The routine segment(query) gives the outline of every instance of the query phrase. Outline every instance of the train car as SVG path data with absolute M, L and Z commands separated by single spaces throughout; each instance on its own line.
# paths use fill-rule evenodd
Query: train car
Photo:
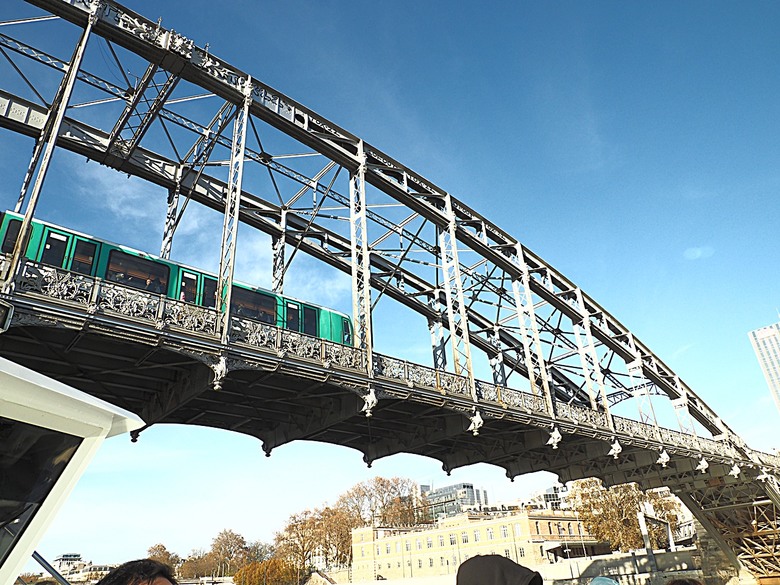
M 33 219 L 24 255 L 33 261 L 162 295 L 172 299 L 209 308 L 215 308 L 217 293 L 217 277 L 212 274 L 52 224 Z M 348 316 L 333 310 L 287 297 L 250 285 L 234 282 L 231 294 L 231 313 L 239 317 L 258 321 L 347 345 L 353 345 L 352 325 Z M 4 254 L 12 253 L 24 217 L 16 213 L 7 211 L 0 215 L 0 251 Z

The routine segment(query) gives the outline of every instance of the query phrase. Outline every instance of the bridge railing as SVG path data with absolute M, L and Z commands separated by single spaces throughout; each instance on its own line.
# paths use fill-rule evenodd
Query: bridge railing
M 137 289 L 126 285 L 33 262 L 28 260 L 19 269 L 14 280 L 14 295 L 43 298 L 71 311 L 79 306 L 84 313 L 128 320 L 136 324 L 141 321 L 159 331 L 171 330 L 218 342 L 218 315 L 216 310 L 170 299 L 160 294 Z M 698 453 L 714 459 L 739 461 L 745 458 L 727 441 L 707 438 L 646 424 L 632 419 L 612 415 L 612 428 L 607 413 L 572 404 L 556 402 L 554 417 L 550 417 L 544 397 L 478 380 L 476 384 L 478 404 L 499 408 L 506 412 L 526 414 L 551 423 L 569 423 L 570 427 L 587 428 L 607 437 L 616 433 L 622 438 L 632 438 L 638 444 L 651 448 L 655 445 L 690 456 Z M 317 362 L 326 369 L 335 367 L 361 373 L 367 373 L 366 355 L 363 350 L 235 316 L 231 320 L 231 343 L 274 353 L 282 358 L 287 355 Z M 374 352 L 373 375 L 377 381 L 401 382 L 411 389 L 427 390 L 463 401 L 472 401 L 466 377 Z M 780 457 L 766 453 L 753 452 L 759 465 L 780 467 Z

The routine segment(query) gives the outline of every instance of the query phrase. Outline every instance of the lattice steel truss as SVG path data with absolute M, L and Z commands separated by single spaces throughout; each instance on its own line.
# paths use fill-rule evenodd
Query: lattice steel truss
M 778 575 L 777 467 L 750 450 L 710 407 L 627 328 L 566 277 L 495 224 L 426 178 L 344 129 L 217 57 L 187 38 L 110 0 L 27 0 L 32 4 L 82 29 L 71 58 L 59 58 L 6 33 L 35 23 L 0 29 L 0 50 L 29 95 L 18 95 L 0 86 L 0 125 L 37 139 L 17 207 L 25 212 L 24 233 L 34 213 L 54 144 L 163 187 L 168 195 L 165 229 L 161 237 L 161 255 L 168 258 L 179 221 L 191 201 L 224 213 L 219 279 L 220 317 L 215 326 L 224 349 L 230 345 L 230 291 L 239 221 L 270 235 L 273 243 L 273 289 L 281 293 L 288 264 L 284 247 L 299 250 L 351 276 L 357 346 L 365 352 L 366 375 L 363 391 L 375 399 L 372 382 L 382 359 L 373 355 L 372 314 L 381 298 L 392 299 L 422 316 L 431 333 L 434 367 L 463 377 L 473 404 L 472 426 L 475 434 L 482 422 L 479 405 L 485 397 L 475 374 L 477 355 L 487 363 L 498 393 L 513 385 L 540 400 L 559 442 L 558 420 L 565 425 L 577 408 L 587 411 L 607 433 L 630 435 L 630 424 L 610 415 L 610 409 L 619 402 L 634 397 L 640 424 L 654 429 L 649 440 L 663 446 L 666 431 L 659 427 L 650 396 L 662 396 L 676 407 L 682 432 L 696 436 L 696 424 L 723 445 L 722 456 L 746 466 L 742 482 L 732 489 L 712 490 L 670 479 L 705 523 L 718 532 L 740 560 L 758 574 Z M 83 58 L 89 42 L 108 50 L 123 78 L 116 83 L 89 71 L 91 63 Z M 551 442 L 539 436 L 539 468 L 563 471 L 568 466 L 587 466 L 589 455 L 584 449 L 581 460 L 548 459 Z M 26 67 L 48 70 L 59 82 L 54 98 L 47 102 Z M 12 290 L 22 251 L 17 249 L 5 268 L 5 293 Z M 126 60 L 140 71 L 135 81 L 126 76 Z M 506 466 L 511 476 L 514 464 L 508 457 Z M 633 479 L 650 485 L 641 474 Z M 606 475 L 601 467 L 593 475 Z

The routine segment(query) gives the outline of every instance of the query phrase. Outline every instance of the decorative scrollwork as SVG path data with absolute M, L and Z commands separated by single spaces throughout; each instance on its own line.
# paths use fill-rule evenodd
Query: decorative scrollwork
M 319 339 L 298 333 L 284 330 L 282 331 L 281 346 L 282 351 L 288 352 L 297 356 L 312 359 L 320 359 L 321 351 L 321 342 Z
M 407 368 L 409 381 L 415 386 L 419 386 L 431 388 L 437 388 L 436 369 L 426 367 L 419 365 L 410 363 Z
M 500 401 L 498 388 L 496 385 L 485 382 L 476 379 L 475 383 L 477 395 L 482 400 L 497 403 Z
M 439 381 L 440 387 L 446 394 L 451 395 L 470 396 L 470 392 L 468 386 L 468 379 L 464 377 L 449 373 L 439 372 Z
M 115 312 L 130 317 L 155 321 L 161 299 L 160 295 L 150 293 L 107 282 L 103 282 L 100 287 L 98 305 L 98 310 Z
M 95 283 L 93 278 L 57 269 L 52 267 L 28 263 L 17 280 L 17 287 L 20 292 L 33 292 L 61 300 L 74 301 L 88 306 Z
M 352 347 L 330 342 L 324 342 L 324 360 L 332 364 L 355 370 L 364 370 L 364 353 L 359 349 Z
M 164 308 L 163 321 L 166 326 L 171 326 L 198 333 L 210 335 L 216 334 L 217 318 L 217 314 L 215 310 L 205 308 L 182 302 L 166 300 Z
M 233 317 L 231 320 L 231 341 L 246 343 L 258 347 L 262 347 L 270 349 L 274 349 L 276 344 L 278 329 L 274 326 L 250 320 Z
M 607 419 L 605 414 L 591 409 L 559 402 L 556 406 L 556 411 L 559 417 L 580 424 L 586 424 L 597 427 L 604 428 L 608 427 Z
M 405 380 L 406 375 L 405 361 L 378 354 L 373 354 L 374 360 L 374 371 L 375 375 L 401 380 Z

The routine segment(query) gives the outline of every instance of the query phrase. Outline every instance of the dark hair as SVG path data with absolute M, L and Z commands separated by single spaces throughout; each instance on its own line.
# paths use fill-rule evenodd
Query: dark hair
M 145 585 L 160 577 L 164 578 L 171 582 L 173 585 L 177 585 L 172 568 L 164 563 L 151 559 L 141 559 L 127 562 L 113 569 L 98 582 L 97 585 Z

